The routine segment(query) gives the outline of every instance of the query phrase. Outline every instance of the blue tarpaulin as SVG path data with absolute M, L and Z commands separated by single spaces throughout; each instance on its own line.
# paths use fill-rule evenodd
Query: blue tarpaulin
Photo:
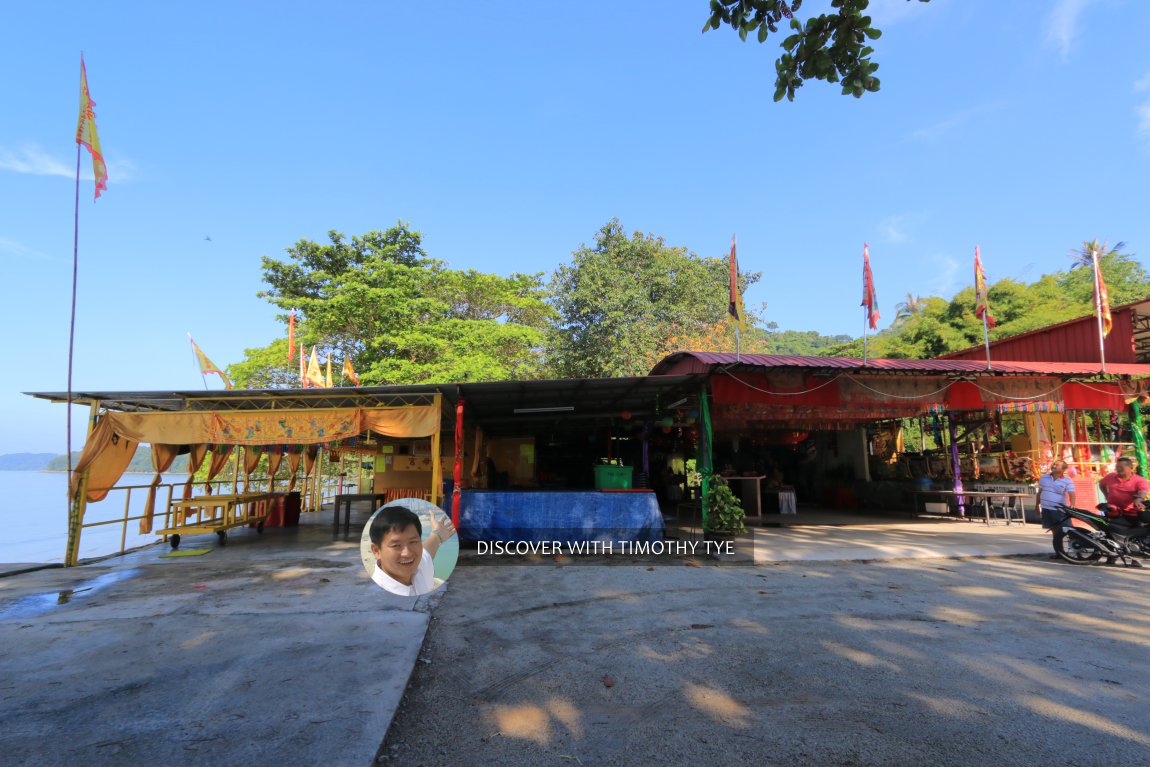
M 592 541 L 662 541 L 664 532 L 664 523 L 654 492 L 552 491 L 498 491 L 464 490 L 461 494 L 459 534 L 464 541 L 559 541 L 565 543 Z

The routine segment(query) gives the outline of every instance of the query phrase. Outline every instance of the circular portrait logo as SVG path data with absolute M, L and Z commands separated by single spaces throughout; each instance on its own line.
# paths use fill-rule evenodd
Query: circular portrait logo
M 367 522 L 361 536 L 361 556 L 366 570 L 374 583 L 389 593 L 401 596 L 418 596 L 432 592 L 446 581 L 456 566 L 459 552 L 458 537 L 449 515 L 437 506 L 422 499 L 409 498 L 392 501 L 378 509 Z

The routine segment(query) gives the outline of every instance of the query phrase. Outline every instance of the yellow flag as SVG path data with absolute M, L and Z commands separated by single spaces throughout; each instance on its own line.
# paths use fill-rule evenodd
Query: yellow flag
M 189 332 L 189 338 L 202 375 L 213 373 L 219 375 L 227 389 L 232 389 L 233 385 L 227 375 L 206 356 L 194 341 Z
M 309 387 L 324 388 L 325 384 L 324 378 L 318 361 L 317 352 L 317 348 L 313 346 L 313 350 L 309 362 L 307 372 L 307 379 Z
M 326 388 L 332 388 L 332 372 L 331 359 L 330 354 L 326 362 Z
M 344 377 L 352 381 L 356 386 L 360 386 L 360 380 L 353 367 L 352 362 L 350 357 L 345 357 L 345 360 L 342 373 Z
M 79 117 L 76 138 L 76 142 L 86 147 L 91 154 L 95 181 L 95 200 L 107 187 L 107 169 L 104 161 L 96 128 L 94 108 L 95 102 L 91 100 L 89 92 L 84 61 L 81 56 L 81 84 Z

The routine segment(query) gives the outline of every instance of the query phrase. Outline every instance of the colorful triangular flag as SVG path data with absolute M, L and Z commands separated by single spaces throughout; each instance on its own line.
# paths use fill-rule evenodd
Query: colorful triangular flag
M 211 374 L 216 374 L 220 376 L 227 389 L 232 389 L 233 385 L 227 375 L 206 356 L 194 341 L 189 333 L 188 335 L 202 375 Z
M 869 245 L 864 242 L 864 296 L 860 305 L 866 307 L 869 326 L 872 330 L 877 329 L 880 316 L 877 306 L 877 300 L 873 277 L 869 260 Z
M 95 192 L 94 199 L 98 198 L 103 190 L 107 188 L 107 171 L 97 132 L 94 109 L 95 103 L 90 97 L 84 60 L 81 55 L 81 83 L 79 117 L 75 141 L 88 149 L 92 158 L 95 183 Z

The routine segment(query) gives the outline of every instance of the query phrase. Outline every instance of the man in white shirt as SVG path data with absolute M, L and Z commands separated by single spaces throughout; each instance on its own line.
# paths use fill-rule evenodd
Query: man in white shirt
M 372 553 L 376 563 L 371 579 L 383 589 L 401 596 L 416 596 L 428 593 L 438 586 L 434 577 L 434 556 L 440 545 L 456 533 L 449 519 L 439 520 L 436 512 L 430 514 L 432 531 L 426 542 L 422 541 L 422 528 L 419 515 L 402 505 L 382 508 L 373 518 L 369 532 Z
M 1051 464 L 1049 474 L 1044 475 L 1039 479 L 1036 501 L 1038 507 L 1041 511 L 1043 528 L 1053 531 L 1053 545 L 1055 556 L 1059 555 L 1061 540 L 1063 536 L 1061 524 L 1061 513 L 1056 510 L 1059 505 L 1068 505 L 1073 507 L 1075 503 L 1075 488 L 1072 480 L 1064 476 L 1067 466 L 1066 461 L 1056 460 Z

